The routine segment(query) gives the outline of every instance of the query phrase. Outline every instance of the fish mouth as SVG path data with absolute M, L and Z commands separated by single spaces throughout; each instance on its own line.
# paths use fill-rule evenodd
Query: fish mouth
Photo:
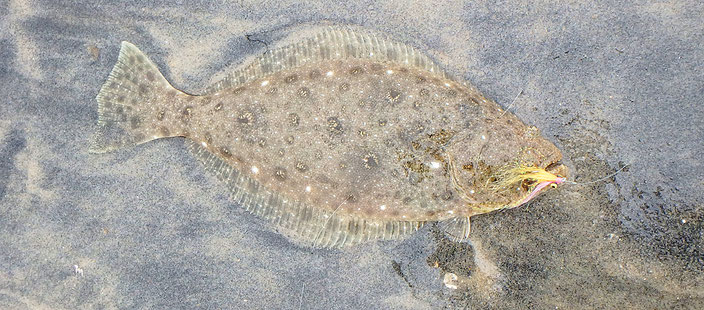
M 568 173 L 568 169 L 565 165 L 558 161 L 551 164 L 545 167 L 544 171 L 554 175 L 551 179 L 540 180 L 538 184 L 529 192 L 520 199 L 513 207 L 517 207 L 526 203 L 530 201 L 534 198 L 541 192 L 550 187 L 555 187 L 560 184 L 566 182 L 567 177 Z

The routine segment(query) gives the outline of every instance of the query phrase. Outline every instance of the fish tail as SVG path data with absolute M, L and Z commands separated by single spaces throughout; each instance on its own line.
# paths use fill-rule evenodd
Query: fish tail
M 107 80 L 102 86 L 96 98 L 98 105 L 98 126 L 89 149 L 90 153 L 106 153 L 124 147 L 136 145 L 159 138 L 171 136 L 168 129 L 157 124 L 169 103 L 168 98 L 172 98 L 177 94 L 186 95 L 170 85 L 157 68 L 137 47 L 130 43 L 122 41 L 118 59 Z

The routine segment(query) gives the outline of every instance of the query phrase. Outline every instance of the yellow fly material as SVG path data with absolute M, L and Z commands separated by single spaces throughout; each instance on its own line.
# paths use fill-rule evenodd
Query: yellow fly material
M 548 182 L 559 182 L 559 177 L 539 167 L 521 165 L 499 172 L 497 177 L 498 183 L 494 185 L 497 188 L 504 188 L 513 185 L 513 184 L 522 182 L 525 180 L 531 180 L 537 183 Z

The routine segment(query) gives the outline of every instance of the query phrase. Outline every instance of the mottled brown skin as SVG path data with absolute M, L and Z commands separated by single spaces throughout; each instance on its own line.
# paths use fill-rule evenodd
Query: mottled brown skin
M 503 207 L 511 207 L 529 193 L 532 184 L 516 184 L 515 188 L 494 189 L 492 177 L 503 167 L 519 163 L 535 165 L 566 177 L 566 168 L 558 163 L 562 156 L 552 143 L 542 138 L 536 128 L 527 126 L 473 89 L 426 71 L 366 60 L 332 60 L 290 69 L 206 96 L 192 96 L 173 91 L 158 99 L 173 102 L 168 109 L 150 111 L 159 136 L 184 136 L 199 143 L 237 169 L 249 174 L 266 187 L 291 199 L 343 214 L 375 219 L 429 221 L 484 213 Z

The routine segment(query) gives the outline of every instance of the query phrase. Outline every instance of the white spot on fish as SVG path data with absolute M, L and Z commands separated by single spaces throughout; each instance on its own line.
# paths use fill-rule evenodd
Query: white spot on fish
M 257 174 L 259 172 L 259 168 L 255 166 L 251 166 L 253 167 L 251 169 L 252 173 Z
M 380 208 L 380 210 L 385 210 L 386 209 L 386 205 L 382 205 L 378 208 Z
M 311 192 L 312 190 L 311 186 L 306 186 L 305 189 L 306 192 Z
M 269 82 L 270 81 L 266 80 L 262 82 L 261 85 L 261 86 L 265 86 L 269 84 Z
M 441 164 L 439 162 L 433 161 L 431 162 L 430 163 L 430 167 L 433 169 L 437 169 L 441 167 Z
M 333 71 L 328 71 L 326 74 L 326 76 L 330 77 L 333 76 L 334 72 L 333 74 Z

